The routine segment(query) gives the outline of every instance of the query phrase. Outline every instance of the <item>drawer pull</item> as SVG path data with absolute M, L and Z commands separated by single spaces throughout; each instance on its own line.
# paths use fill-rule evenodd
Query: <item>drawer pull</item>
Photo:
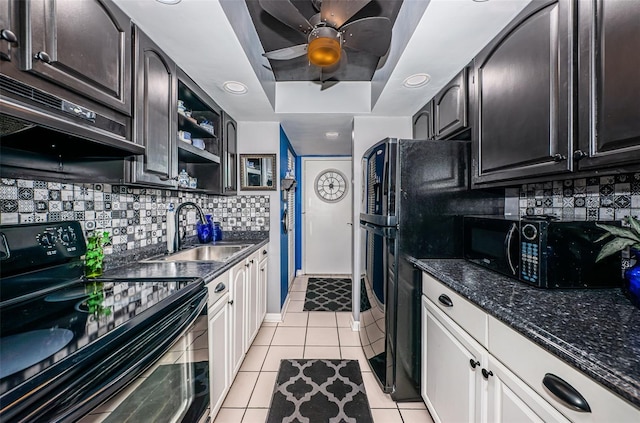
M 592 412 L 586 400 L 577 390 L 564 380 L 553 374 L 547 373 L 543 379 L 543 385 L 556 397 L 567 406 L 581 412 Z
M 442 294 L 438 297 L 438 301 L 442 304 L 447 307 L 453 307 L 453 303 L 451 299 L 446 294 Z
M 221 282 L 217 284 L 214 290 L 214 293 L 218 293 L 224 290 L 226 287 L 224 283 Z
M 487 370 L 483 368 L 482 370 L 482 374 L 485 379 L 487 379 L 491 376 L 493 376 L 493 372 L 491 371 L 487 371 Z
M 472 368 L 474 369 L 481 364 L 480 363 L 480 362 L 473 359 L 470 359 L 469 362 Z

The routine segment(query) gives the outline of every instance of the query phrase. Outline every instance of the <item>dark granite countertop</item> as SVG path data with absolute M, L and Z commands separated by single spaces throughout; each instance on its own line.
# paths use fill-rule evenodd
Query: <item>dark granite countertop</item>
M 214 261 L 208 262 L 203 261 L 179 262 L 145 262 L 149 257 L 141 258 L 137 257 L 135 262 L 131 262 L 125 265 L 107 270 L 102 276 L 102 278 L 124 279 L 129 278 L 187 278 L 196 277 L 203 278 L 206 283 L 216 278 L 258 249 L 268 243 L 268 236 L 264 236 L 259 238 L 253 237 L 249 239 L 239 239 L 216 242 L 216 245 L 253 244 L 238 255 L 225 262 L 218 262 Z
M 447 286 L 556 356 L 640 408 L 640 309 L 634 307 L 619 289 L 569 290 L 546 290 L 532 287 L 461 259 L 409 259 L 412 263 L 437 278 Z

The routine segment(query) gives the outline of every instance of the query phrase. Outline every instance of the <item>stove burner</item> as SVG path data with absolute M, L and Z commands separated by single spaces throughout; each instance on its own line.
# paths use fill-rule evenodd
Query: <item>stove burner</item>
M 57 329 L 52 329 L 36 330 L 0 338 L 0 350 L 2 353 L 0 356 L 0 379 L 12 374 L 28 368 L 51 356 L 66 346 L 75 337 L 70 329 Z

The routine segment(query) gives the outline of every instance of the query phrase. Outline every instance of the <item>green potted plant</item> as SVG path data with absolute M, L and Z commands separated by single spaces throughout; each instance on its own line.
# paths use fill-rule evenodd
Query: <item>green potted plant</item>
M 96 232 L 87 237 L 87 250 L 85 256 L 86 277 L 91 278 L 96 277 L 101 275 L 103 270 L 104 250 L 105 245 L 110 242 L 110 237 L 109 233 L 105 231 L 106 232 Z
M 613 238 L 602 247 L 596 259 L 596 263 L 604 258 L 628 248 L 629 248 L 636 261 L 635 265 L 625 270 L 625 280 L 623 290 L 625 294 L 636 306 L 640 307 L 640 221 L 633 217 L 628 217 L 623 220 L 628 223 L 629 227 L 619 227 L 610 225 L 595 223 L 599 228 L 603 229 L 607 232 L 596 241 L 598 242 L 603 241 L 613 236 Z

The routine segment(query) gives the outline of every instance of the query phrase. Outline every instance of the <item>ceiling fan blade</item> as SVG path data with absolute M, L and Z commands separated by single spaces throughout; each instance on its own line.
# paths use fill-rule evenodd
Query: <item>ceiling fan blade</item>
M 380 57 L 384 56 L 387 52 L 391 43 L 392 29 L 391 21 L 385 17 L 369 17 L 355 21 L 344 26 L 340 30 L 343 34 L 343 46 L 357 50 L 367 52 Z
M 321 8 L 321 19 L 325 22 L 337 29 L 345 23 L 372 0 L 323 0 Z
M 309 33 L 314 28 L 309 22 L 289 0 L 259 0 L 259 3 L 263 10 L 286 25 L 305 34 Z
M 307 44 L 302 44 L 275 50 L 264 53 L 263 56 L 269 59 L 278 60 L 287 60 L 299 57 L 307 54 Z
M 340 61 L 334 65 L 321 68 L 321 75 L 320 79 L 323 83 L 329 80 L 336 74 L 347 67 L 348 61 L 347 53 L 342 49 Z
M 330 79 L 321 82 L 321 86 L 320 90 L 323 91 L 336 85 L 339 81 L 334 79 Z

